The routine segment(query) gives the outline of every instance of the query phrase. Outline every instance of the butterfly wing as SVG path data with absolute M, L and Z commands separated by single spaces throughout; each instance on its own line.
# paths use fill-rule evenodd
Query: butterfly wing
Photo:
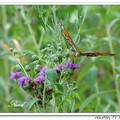
M 58 23 L 63 31 L 64 34 L 68 43 L 71 45 L 74 51 L 78 51 L 77 50 L 76 46 L 72 40 L 72 39 L 67 31 L 60 21 Z
M 95 52 L 87 53 L 83 53 L 79 51 L 78 51 L 76 46 L 72 40 L 72 39 L 67 31 L 60 21 L 58 23 L 63 31 L 64 34 L 68 43 L 71 45 L 74 51 L 74 54 L 76 57 L 81 56 L 93 57 L 100 56 L 115 56 L 115 54 L 109 53 Z
M 101 56 L 115 56 L 115 54 L 109 53 L 96 52 L 92 52 L 90 53 L 81 53 L 82 56 L 92 57 Z

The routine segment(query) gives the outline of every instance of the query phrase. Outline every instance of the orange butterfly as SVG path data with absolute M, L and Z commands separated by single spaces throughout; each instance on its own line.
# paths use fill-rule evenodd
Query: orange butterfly
M 83 53 L 79 51 L 78 51 L 76 46 L 72 40 L 72 39 L 67 31 L 60 21 L 58 23 L 63 31 L 64 34 L 68 43 L 71 45 L 74 51 L 74 55 L 77 57 L 82 56 L 92 57 L 101 56 L 115 56 L 115 54 L 111 53 L 107 53 L 97 52 Z

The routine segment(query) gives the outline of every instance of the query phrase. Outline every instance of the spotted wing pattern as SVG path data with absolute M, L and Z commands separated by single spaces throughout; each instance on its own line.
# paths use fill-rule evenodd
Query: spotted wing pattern
M 77 50 L 76 46 L 72 40 L 72 39 L 67 31 L 60 21 L 58 23 L 63 31 L 64 34 L 68 43 L 71 45 L 74 51 L 78 51 Z
M 93 52 L 89 53 L 82 53 L 81 55 L 85 56 L 90 57 L 103 56 L 115 56 L 115 54 L 109 53 L 96 52 Z

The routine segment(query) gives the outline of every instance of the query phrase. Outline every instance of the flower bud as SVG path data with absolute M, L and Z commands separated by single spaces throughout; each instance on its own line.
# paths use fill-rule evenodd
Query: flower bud
M 28 64 L 27 66 L 26 64 L 25 69 L 28 73 L 30 70 L 31 70 Z
M 13 50 L 13 48 L 10 48 L 11 53 Z
M 70 55 L 69 51 L 68 53 L 67 51 L 65 54 L 66 57 L 69 57 Z
M 49 47 L 52 45 L 48 44 L 46 45 Z
M 34 61 L 39 59 L 37 55 L 33 55 L 32 58 L 33 62 Z
M 57 56 L 56 58 L 55 56 L 52 60 L 54 61 L 52 62 L 57 62 L 58 60 Z
M 23 87 L 24 90 L 28 90 L 30 87 L 30 85 L 29 84 L 25 84 Z
M 43 87 L 45 87 L 41 84 L 40 83 L 37 87 L 37 89 L 42 90 L 43 90 Z
M 52 52 L 52 49 L 49 48 L 48 50 L 47 48 L 48 52 Z
M 30 64 L 30 66 L 34 66 L 34 65 L 38 64 L 38 60 L 35 61 Z
M 38 91 L 36 89 L 33 91 L 35 95 L 36 93 L 37 95 Z
M 50 48 L 53 49 L 54 48 L 51 44 Z
M 61 46 L 61 43 L 58 43 L 57 46 Z
M 60 51 L 63 49 L 60 47 L 57 48 L 59 52 Z
M 14 49 L 13 52 L 14 54 L 18 54 L 18 50 Z
M 41 52 L 44 53 L 45 51 L 46 50 L 42 49 Z
M 21 71 L 21 67 L 18 65 L 15 66 L 15 71 Z
M 37 73 L 40 72 L 40 71 L 42 67 L 40 65 L 36 65 L 35 70 Z

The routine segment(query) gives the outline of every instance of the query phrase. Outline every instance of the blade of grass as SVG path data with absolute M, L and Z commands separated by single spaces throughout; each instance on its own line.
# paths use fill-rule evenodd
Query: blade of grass
M 37 43 L 32 29 L 29 21 L 25 14 L 24 9 L 22 6 L 21 13 L 21 14 L 23 18 L 26 23 L 29 30 L 31 34 L 32 38 L 34 44 L 36 49 L 37 49 L 38 54 L 40 55 L 40 52 L 39 47 Z
M 115 85 L 117 97 L 118 103 L 120 107 L 120 91 L 119 82 L 117 78 L 117 75 L 115 69 L 116 67 L 115 62 L 115 58 L 113 57 L 111 57 L 111 63 L 113 72 Z M 110 29 L 110 25 L 108 23 L 106 26 L 106 32 L 109 39 L 109 47 L 111 52 L 114 53 L 112 42 L 112 38 Z
M 110 93 L 105 91 L 103 92 L 96 93 L 87 98 L 81 105 L 79 111 L 79 112 L 83 112 L 83 110 L 91 103 L 89 102 L 93 102 L 91 101 L 96 97 L 100 95 Z
M 85 20 L 87 14 L 88 8 L 88 6 L 85 6 L 85 15 L 84 13 L 83 19 L 79 28 L 75 39 L 75 43 L 76 43 L 80 33 L 81 27 L 83 24 Z
M 84 69 L 82 69 L 77 79 L 77 84 L 80 84 L 80 82 L 83 78 L 93 66 L 95 63 L 100 62 L 101 62 L 105 63 L 103 62 L 108 63 L 111 65 L 112 64 L 108 61 L 110 60 L 104 59 L 104 57 L 100 57 L 102 58 L 95 58 L 97 59 L 93 61 L 84 67 Z
M 77 84 L 81 83 L 80 82 L 86 74 L 91 68 L 94 64 L 94 62 L 89 63 L 87 66 L 84 67 L 84 68 L 80 73 L 77 79 Z

